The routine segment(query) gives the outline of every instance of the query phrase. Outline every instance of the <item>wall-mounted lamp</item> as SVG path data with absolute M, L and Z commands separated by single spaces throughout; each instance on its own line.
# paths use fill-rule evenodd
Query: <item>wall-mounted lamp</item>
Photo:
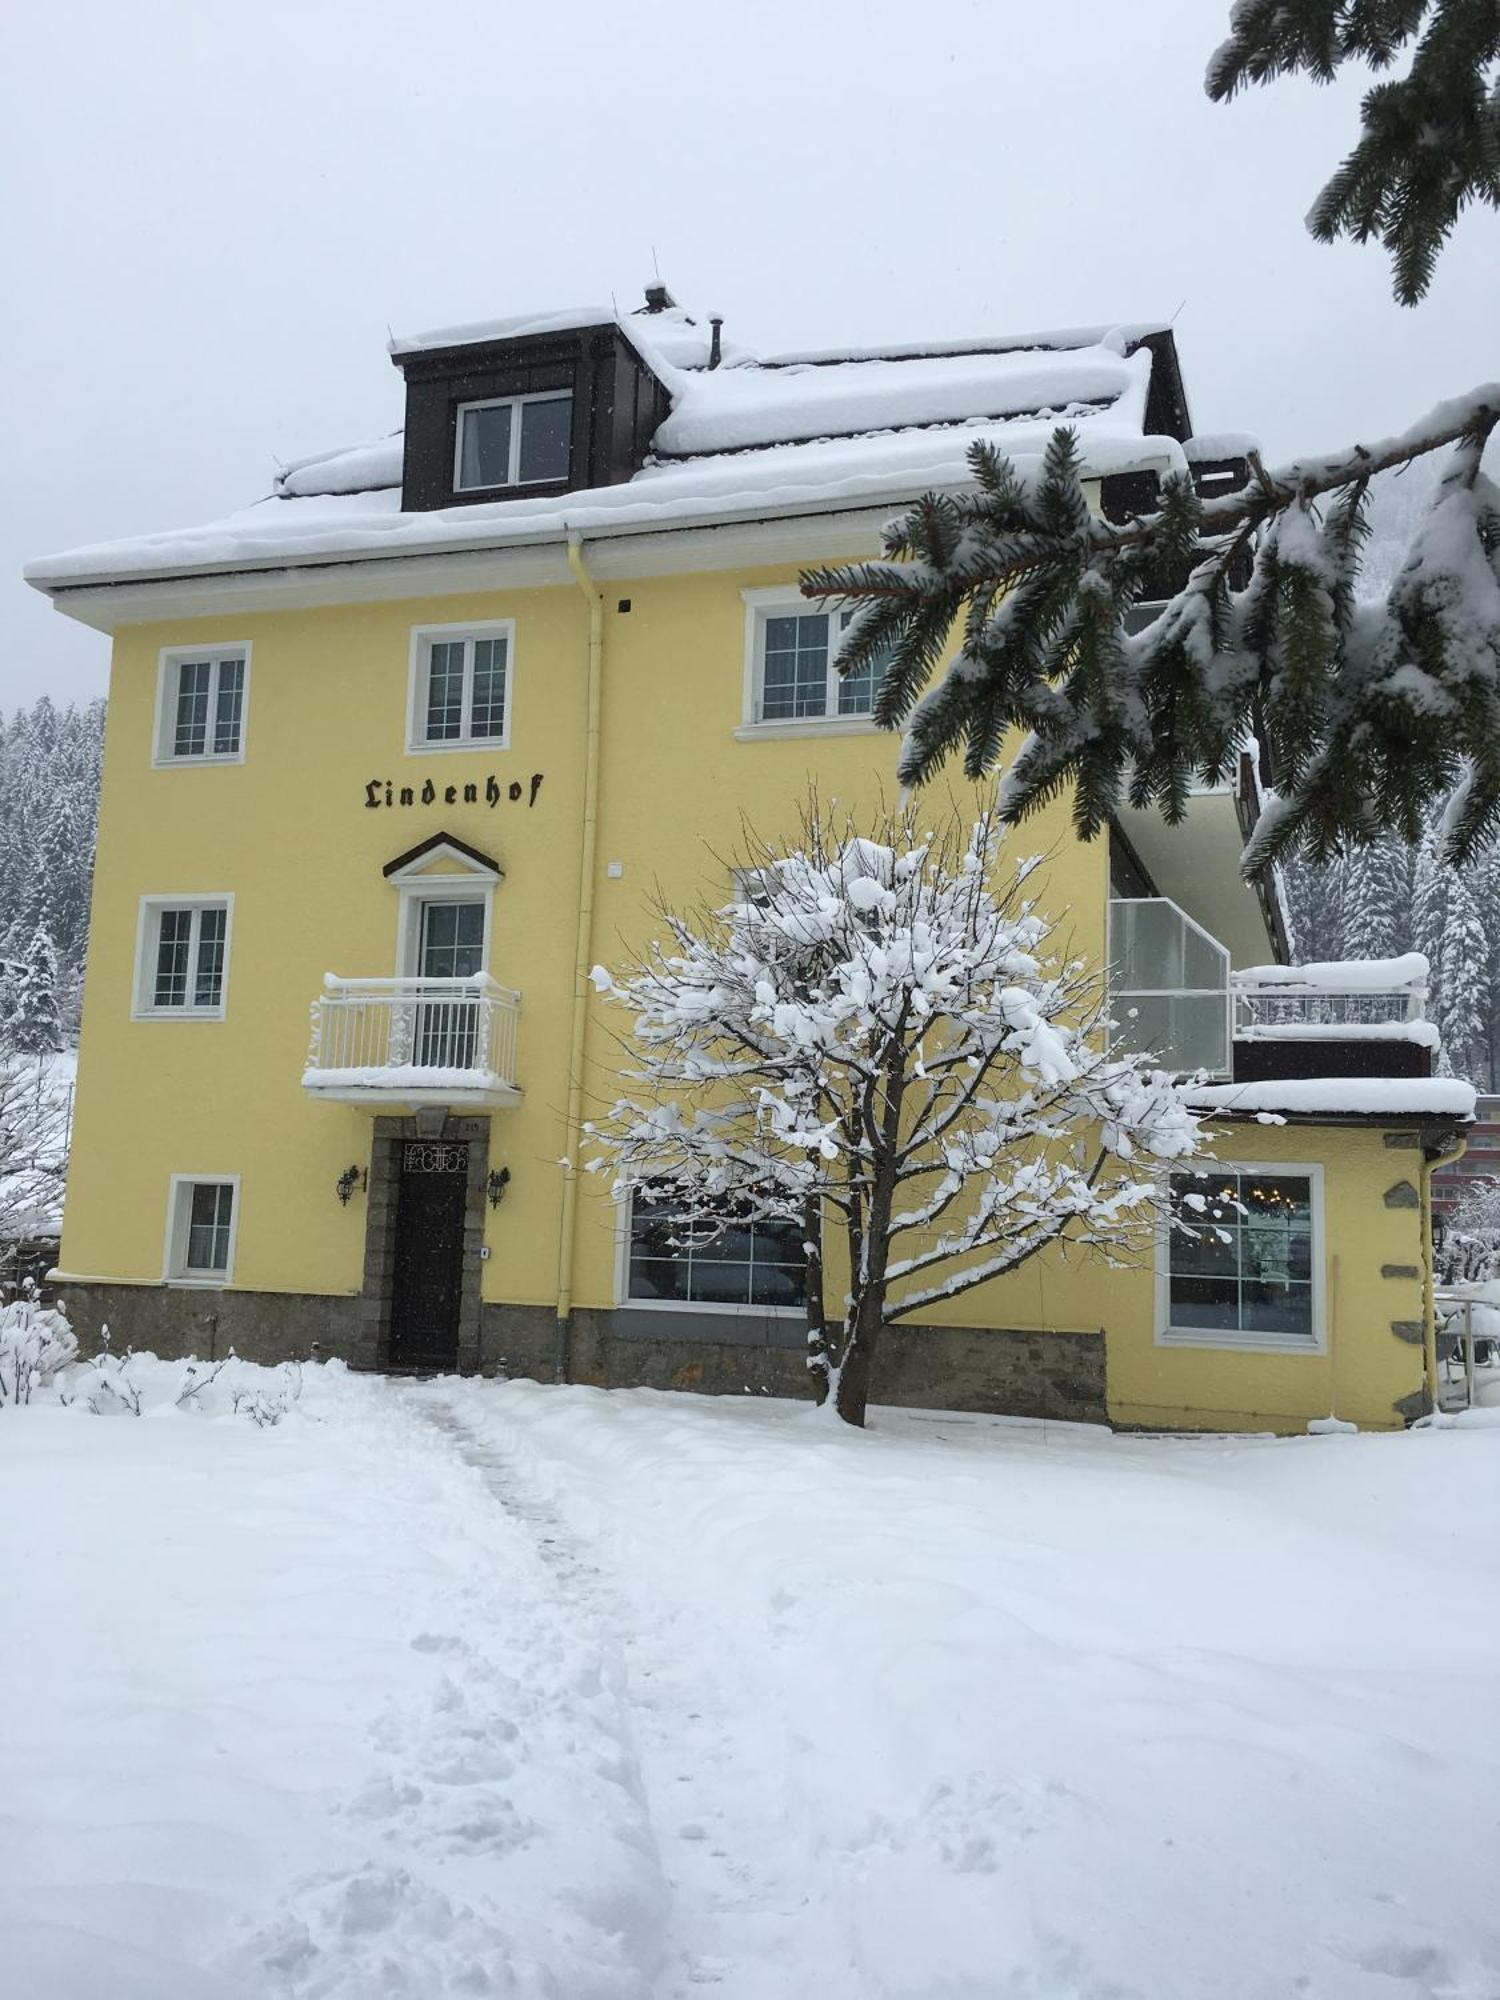
M 508 1167 L 503 1167 L 497 1171 L 492 1171 L 489 1175 L 485 1186 L 491 1208 L 497 1208 L 504 1198 L 511 1177 Z
M 336 1185 L 336 1192 L 341 1205 L 347 1206 L 356 1188 L 363 1190 L 367 1187 L 366 1170 L 352 1163 L 338 1178 Z

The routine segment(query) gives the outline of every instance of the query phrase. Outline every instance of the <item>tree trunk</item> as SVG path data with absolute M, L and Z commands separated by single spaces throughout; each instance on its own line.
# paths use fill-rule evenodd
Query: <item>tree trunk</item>
M 864 1427 L 870 1382 L 876 1350 L 884 1316 L 884 1286 L 868 1288 L 857 1301 L 852 1315 L 837 1377 L 835 1406 L 840 1419 L 856 1427 Z

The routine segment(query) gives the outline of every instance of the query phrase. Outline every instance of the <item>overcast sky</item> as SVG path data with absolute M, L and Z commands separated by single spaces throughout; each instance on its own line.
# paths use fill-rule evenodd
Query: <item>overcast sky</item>
M 731 335 L 761 350 L 1027 330 L 1174 315 L 1197 429 L 1255 431 L 1275 458 L 1402 427 L 1431 403 L 1495 374 L 1498 227 L 1487 213 L 1464 224 L 1423 307 L 1395 308 L 1381 250 L 1315 246 L 1301 217 L 1352 136 L 1357 87 L 1281 84 L 1216 109 L 1200 83 L 1228 0 L 755 0 L 515 5 L 513 0 L 174 0 L 50 0 L 7 8 L 0 50 L 5 489 L 0 494 L 0 703 L 102 692 L 109 641 L 59 615 L 19 578 L 23 561 L 64 547 L 209 519 L 267 493 L 277 461 L 391 431 L 401 423 L 400 380 L 384 352 L 387 332 L 596 301 L 634 306 L 655 268 L 685 305 L 724 312 Z

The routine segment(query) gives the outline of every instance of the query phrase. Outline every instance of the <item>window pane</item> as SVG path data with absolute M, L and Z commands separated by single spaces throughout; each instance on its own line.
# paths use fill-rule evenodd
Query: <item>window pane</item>
M 751 1302 L 755 1304 L 784 1307 L 798 1307 L 804 1303 L 804 1273 L 800 1266 L 764 1263 L 757 1261 L 752 1268 L 751 1289 Z
M 628 1296 L 639 1299 L 686 1300 L 688 1267 L 685 1259 L 681 1262 L 632 1256 Z
M 875 697 L 889 664 L 889 650 L 884 648 L 859 674 L 839 678 L 838 713 L 842 715 L 867 715 L 872 713 Z M 841 613 L 840 633 L 853 621 L 854 613 Z
M 1242 1322 L 1244 1330 L 1283 1336 L 1313 1338 L 1310 1284 L 1277 1284 L 1246 1282 L 1242 1287 Z
M 423 905 L 420 974 L 426 978 L 460 978 L 473 976 L 482 970 L 484 905 L 476 900 L 452 903 L 428 902 Z
M 470 734 L 476 738 L 498 738 L 504 734 L 506 682 L 506 661 L 507 641 L 502 637 L 474 640 L 474 658 L 471 725 Z
M 1254 1174 L 1242 1176 L 1239 1185 L 1239 1198 L 1250 1217 L 1264 1216 L 1309 1226 L 1311 1221 L 1311 1184 L 1305 1177 Z
M 194 1007 L 215 1008 L 221 1004 L 223 984 L 224 950 L 227 925 L 227 911 L 219 908 L 200 910 L 198 950 L 193 986 L 193 1003 Z
M 1195 1234 L 1179 1232 L 1172 1242 L 1171 1259 L 1173 1272 L 1195 1276 L 1237 1278 L 1240 1252 L 1237 1232 L 1212 1223 L 1204 1225 L 1195 1222 L 1190 1225 Z
M 1163 900 L 1116 902 L 1111 909 L 1111 948 L 1120 988 L 1131 991 L 1174 990 L 1184 986 L 1184 937 L 1186 928 L 1179 913 Z
M 239 750 L 243 708 L 244 660 L 232 659 L 219 660 L 215 707 L 214 740 L 213 747 L 215 755 L 237 755 Z
M 200 1183 L 192 1188 L 185 1266 L 190 1270 L 223 1272 L 227 1270 L 233 1191 L 228 1184 Z
M 179 663 L 178 667 L 176 711 L 173 752 L 177 756 L 197 756 L 206 753 L 209 693 L 212 663 L 204 660 Z
M 457 739 L 462 735 L 465 642 L 460 641 L 434 642 L 430 645 L 425 740 L 430 742 Z
M 721 1304 L 748 1304 L 750 1297 L 750 1265 L 748 1261 L 742 1263 L 710 1261 L 693 1252 L 690 1257 L 688 1298 L 699 1302 Z
M 157 1007 L 181 1007 L 186 1004 L 192 911 L 188 909 L 166 909 L 158 913 L 158 940 L 153 1005 Z
M 1174 1272 L 1170 1285 L 1171 1325 L 1178 1327 L 1211 1331 L 1238 1331 L 1238 1286 L 1234 1279 L 1180 1277 Z
M 827 710 L 828 644 L 828 613 L 768 617 L 765 622 L 761 709 L 761 720 L 779 720 L 824 715 Z
M 459 478 L 460 489 L 510 484 L 510 458 L 513 405 L 503 403 L 486 407 L 466 409 L 461 414 L 462 427 Z
M 521 430 L 518 478 L 520 483 L 566 479 L 569 473 L 572 396 L 566 394 L 525 403 L 520 406 Z

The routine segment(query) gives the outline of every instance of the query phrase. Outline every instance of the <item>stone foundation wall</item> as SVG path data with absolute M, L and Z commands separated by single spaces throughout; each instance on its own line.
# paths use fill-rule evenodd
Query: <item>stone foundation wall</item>
M 222 1358 L 230 1349 L 246 1360 L 271 1365 L 287 1359 L 339 1358 L 356 1367 L 375 1367 L 376 1359 L 360 1298 L 145 1285 L 64 1283 L 59 1288 L 83 1354 L 93 1354 L 102 1325 L 108 1323 L 113 1351 L 150 1351 L 164 1358 Z
M 114 1350 L 148 1350 L 164 1357 L 221 1358 L 230 1348 L 247 1360 L 271 1365 L 286 1359 L 339 1358 L 358 1368 L 378 1367 L 377 1325 L 361 1297 L 262 1293 L 185 1287 L 71 1284 L 62 1288 L 83 1352 L 93 1352 L 101 1324 L 109 1323 Z M 1036 1332 L 900 1326 L 884 1334 L 871 1396 L 879 1404 L 1106 1422 L 1105 1343 L 1102 1332 Z M 642 1386 L 710 1394 L 768 1394 L 796 1397 L 810 1394 L 800 1325 L 788 1321 L 777 1345 L 662 1330 L 669 1316 L 579 1309 L 571 1319 L 568 1342 L 571 1380 L 607 1387 Z M 559 1357 L 558 1322 L 551 1308 L 486 1304 L 482 1309 L 476 1356 L 464 1365 L 485 1374 L 554 1381 Z

